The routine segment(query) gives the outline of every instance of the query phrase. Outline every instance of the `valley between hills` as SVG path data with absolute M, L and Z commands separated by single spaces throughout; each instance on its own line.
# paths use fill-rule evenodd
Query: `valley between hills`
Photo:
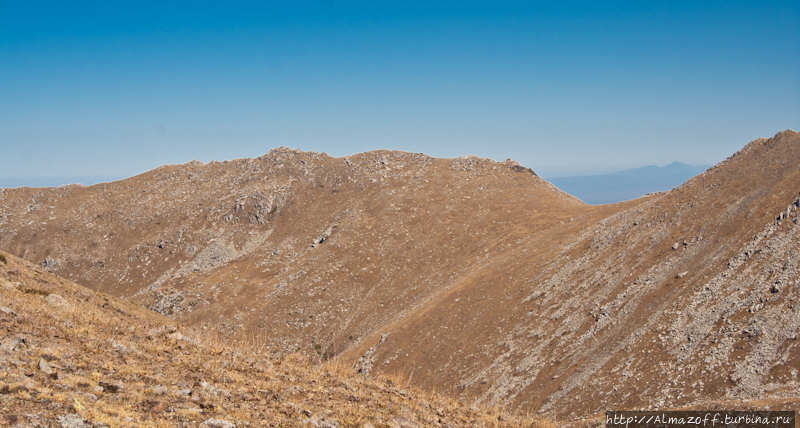
M 800 297 L 799 270 L 800 134 L 785 130 L 771 138 L 752 141 L 730 157 L 675 189 L 616 204 L 591 206 L 563 192 L 514 161 L 497 162 L 472 156 L 441 160 L 422 154 L 383 150 L 343 157 L 279 148 L 255 159 L 164 166 L 128 179 L 85 187 L 0 189 L 0 248 L 13 262 L 49 278 L 47 284 L 73 283 L 89 297 L 99 293 L 165 325 L 177 325 L 176 331 L 219 338 L 226 347 L 258 350 L 265 371 L 276 362 L 306 354 L 323 367 L 327 360 L 352 370 L 354 379 L 402 379 L 407 385 L 485 409 L 497 406 L 511 413 L 540 415 L 557 424 L 592 420 L 613 409 L 798 409 L 800 405 Z M 414 417 L 417 426 L 472 426 L 459 416 L 444 422 L 422 413 Z M 28 289 L 17 277 L 24 270 L 4 268 L 2 281 Z M 387 415 L 369 422 L 379 426 L 404 426 Z M 9 327 L 0 330 L 4 344 L 19 332 Z M 360 413 L 350 419 L 362 424 L 368 418 Z

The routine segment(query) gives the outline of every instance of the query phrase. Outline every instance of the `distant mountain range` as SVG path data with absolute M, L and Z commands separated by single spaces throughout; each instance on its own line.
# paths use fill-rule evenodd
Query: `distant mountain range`
M 625 170 L 605 175 L 589 175 L 553 178 L 547 179 L 555 186 L 587 203 L 592 205 L 613 203 L 637 198 L 653 192 L 670 190 L 680 185 L 690 178 L 708 169 L 710 165 L 691 166 L 677 161 L 663 167 L 651 166 Z
M 124 179 L 126 175 L 82 175 L 80 176 L 31 176 L 13 177 L 15 176 L 0 177 L 0 188 L 35 187 L 58 187 L 62 185 L 73 184 L 81 184 L 85 186 L 93 185 L 98 183 L 109 182 Z

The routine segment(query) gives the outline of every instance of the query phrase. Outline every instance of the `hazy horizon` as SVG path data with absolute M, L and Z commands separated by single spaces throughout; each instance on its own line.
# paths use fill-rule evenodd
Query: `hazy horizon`
M 143 171 L 132 175 L 86 175 L 64 176 L 0 176 L 0 188 L 37 187 L 58 187 L 64 185 L 77 184 L 88 186 L 100 183 L 123 180 L 148 171 Z M 565 176 L 540 176 L 554 184 L 557 181 L 565 179 L 580 179 L 586 177 L 611 177 L 629 172 L 635 172 L 653 168 L 662 170 L 676 164 L 695 169 L 701 168 L 698 173 L 713 165 L 693 165 L 677 161 L 664 165 L 649 165 L 617 171 L 613 171 L 597 174 L 580 174 Z M 669 189 L 654 188 L 641 193 L 637 197 L 653 191 L 667 190 Z M 617 189 L 620 195 L 629 195 L 630 189 Z M 583 196 L 570 191 L 571 189 L 562 188 L 562 190 L 572 194 L 583 200 Z M 684 181 L 694 175 L 685 176 Z M 620 201 L 626 199 L 616 198 Z
M 552 3 L 407 2 L 392 4 L 327 0 L 290 3 L 238 2 L 231 4 L 144 1 L 125 5 L 103 2 L 4 2 L 0 8 L 0 177 L 130 176 L 167 164 L 261 156 L 273 147 L 285 146 L 340 156 L 386 148 L 450 158 L 470 154 L 501 160 L 511 157 L 545 177 L 596 174 L 677 161 L 693 164 L 716 164 L 755 138 L 768 137 L 788 128 L 800 129 L 800 5 L 795 2 L 586 2 Z

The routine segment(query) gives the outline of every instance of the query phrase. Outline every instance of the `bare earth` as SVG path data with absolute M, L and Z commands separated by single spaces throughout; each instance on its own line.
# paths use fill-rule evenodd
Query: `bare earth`
M 798 283 L 800 179 L 800 134 L 786 130 L 772 138 L 755 140 L 725 161 L 671 191 L 613 205 L 589 206 L 562 192 L 513 161 L 499 162 L 473 157 L 438 159 L 404 152 L 378 151 L 342 158 L 281 148 L 256 159 L 165 166 L 129 179 L 87 187 L 0 189 L 0 249 L 91 289 L 146 306 L 186 326 L 226 336 L 249 337 L 274 359 L 299 351 L 325 360 L 335 356 L 371 378 L 383 373 L 469 403 L 504 406 L 507 410 L 539 413 L 558 423 L 590 419 L 609 409 L 762 408 L 797 410 L 800 393 L 800 287 Z

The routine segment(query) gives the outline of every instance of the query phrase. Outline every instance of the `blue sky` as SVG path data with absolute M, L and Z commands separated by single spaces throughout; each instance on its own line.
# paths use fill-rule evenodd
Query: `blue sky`
M 77 2 L 0 1 L 0 179 L 11 177 L 128 176 L 168 163 L 258 156 L 279 145 L 342 156 L 383 147 L 448 157 L 472 154 L 501 160 L 510 157 L 546 176 L 593 174 L 676 161 L 692 164 L 712 164 L 724 159 L 750 140 L 800 126 L 800 2 L 722 2 L 603 2 L 364 2 L 325 0 L 284 2 Z

